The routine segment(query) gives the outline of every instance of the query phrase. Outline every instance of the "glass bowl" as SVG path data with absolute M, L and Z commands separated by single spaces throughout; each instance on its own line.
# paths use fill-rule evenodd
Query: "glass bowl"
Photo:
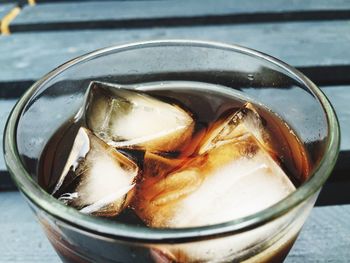
M 292 67 L 268 55 L 241 46 L 199 41 L 175 40 L 143 42 L 111 47 L 95 51 L 72 60 L 58 67 L 36 82 L 20 99 L 13 110 L 7 124 L 4 139 L 4 150 L 6 163 L 14 181 L 27 200 L 46 233 L 48 238 L 64 262 L 230 262 L 234 261 L 261 262 L 280 262 L 285 258 L 315 202 L 321 188 L 333 169 L 339 150 L 339 127 L 334 111 L 325 96 L 308 78 Z M 86 215 L 64 205 L 40 188 L 37 182 L 39 158 L 50 137 L 68 120 L 72 118 L 82 105 L 84 94 L 91 80 L 95 80 L 123 84 L 133 84 L 158 81 L 193 81 L 224 86 L 230 90 L 240 92 L 253 101 L 257 101 L 282 117 L 293 129 L 307 149 L 314 166 L 308 180 L 294 192 L 276 204 L 258 213 L 221 224 L 200 227 L 176 229 L 155 229 L 124 224 Z

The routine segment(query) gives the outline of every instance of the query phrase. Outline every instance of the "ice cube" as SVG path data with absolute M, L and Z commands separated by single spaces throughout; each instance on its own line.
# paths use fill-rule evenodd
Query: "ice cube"
M 177 168 L 157 179 L 142 181 L 132 204 L 137 214 L 147 225 L 157 228 L 181 228 L 202 226 L 222 223 L 253 214 L 273 205 L 294 191 L 295 187 L 274 158 L 274 152 L 271 146 L 269 135 L 264 129 L 260 116 L 250 103 L 225 119 L 221 120 L 209 129 L 209 134 L 205 136 L 197 152 L 198 156 L 188 160 Z M 221 239 L 180 245 L 156 245 L 151 248 L 151 252 L 156 262 L 230 262 L 240 257 L 240 253 L 260 248 L 261 241 L 268 240 L 275 242 L 279 232 L 285 234 L 289 230 L 288 238 L 293 239 L 298 229 L 289 231 L 291 216 L 287 215 L 257 229 Z
M 199 226 L 221 223 L 258 212 L 276 203 L 292 192 L 295 188 L 289 179 L 275 161 L 263 150 L 258 148 L 251 138 L 251 142 L 231 143 L 222 146 L 211 151 L 207 154 L 191 161 L 182 168 L 153 183 L 144 182 L 144 187 L 141 185 L 136 198 L 137 202 L 135 209 L 139 216 L 151 227 L 158 227 L 175 228 Z M 251 147 L 249 151 L 244 147 Z
M 244 140 L 246 136 L 253 135 L 262 148 L 270 152 L 270 154 L 273 153 L 272 148 L 270 145 L 270 139 L 262 124 L 262 121 L 260 116 L 254 107 L 251 103 L 246 103 L 242 108 L 235 112 L 230 116 L 216 122 L 207 134 L 206 138 L 204 138 L 203 143 L 200 148 L 198 152 L 202 154 L 221 145 L 235 141 Z
M 113 216 L 118 214 L 128 203 L 128 196 L 132 195 L 135 184 L 135 179 L 138 173 L 138 166 L 132 161 L 97 137 L 85 128 L 81 127 L 78 132 L 71 151 L 62 173 L 53 192 L 53 195 L 58 195 L 58 199 L 69 205 L 79 209 L 82 213 L 106 216 Z
M 171 151 L 178 147 L 186 144 L 191 137 L 194 127 L 194 122 L 190 114 L 178 106 L 170 103 L 166 103 L 156 98 L 150 96 L 141 91 L 132 90 L 117 85 L 97 82 L 92 82 L 89 89 L 86 97 L 85 110 L 85 116 L 87 125 L 94 133 L 113 147 L 128 147 L 145 149 L 149 151 Z
M 157 180 L 152 180 L 150 184 L 146 179 L 138 188 L 136 200 L 134 204 L 136 213 L 151 227 L 172 228 L 199 226 L 221 223 L 252 214 L 262 210 L 276 203 L 295 190 L 294 185 L 272 157 L 269 152 L 268 135 L 263 129 L 260 118 L 256 111 L 249 104 L 213 129 L 211 134 L 207 137 L 199 150 L 199 155 L 186 163 L 179 169 Z

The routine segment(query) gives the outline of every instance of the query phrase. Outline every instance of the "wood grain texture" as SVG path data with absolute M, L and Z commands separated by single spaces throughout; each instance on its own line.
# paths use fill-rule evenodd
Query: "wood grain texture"
M 25 6 L 22 12 L 11 24 L 11 32 L 46 30 L 56 30 L 98 28 L 120 28 L 166 26 L 192 25 L 260 22 L 333 19 L 350 19 L 350 2 L 343 0 L 314 0 L 310 1 L 296 0 L 290 1 L 286 0 L 254 1 L 234 1 L 218 0 L 214 1 L 206 0 L 202 1 L 192 0 L 185 1 L 109 1 L 58 3 L 50 3 L 33 6 Z
M 0 240 L 0 263 L 43 263 L 49 262 L 55 263 L 60 261 L 45 236 L 38 223 L 29 209 L 22 196 L 17 192 L 2 192 L 0 195 L 0 208 L 1 214 L 0 227 L 1 231 Z M 314 208 L 285 263 L 323 262 L 347 262 L 350 257 L 350 250 L 348 249 L 350 245 L 350 205 L 344 206 L 334 206 L 318 208 Z
M 75 57 L 102 47 L 143 40 L 160 39 L 172 39 L 176 38 L 209 40 L 230 43 L 235 43 L 262 51 L 278 58 L 302 70 L 316 83 L 328 85 L 350 83 L 350 51 L 348 47 L 350 36 L 350 20 L 346 21 L 308 22 L 278 23 L 255 24 L 247 25 L 186 27 L 170 28 L 155 28 L 144 30 L 140 29 L 126 30 L 92 30 L 33 33 L 20 33 L 0 38 L 0 61 L 2 68 L 0 75 L 0 95 L 5 96 L 18 96 L 33 82 L 52 69 L 66 61 Z

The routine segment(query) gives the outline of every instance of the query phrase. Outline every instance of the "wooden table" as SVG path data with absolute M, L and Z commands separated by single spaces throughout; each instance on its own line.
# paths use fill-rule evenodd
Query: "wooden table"
M 350 97 L 350 0 L 269 0 L 265 1 L 253 0 L 223 1 L 197 0 L 179 1 L 171 0 L 107 1 L 39 1 L 29 0 L 8 1 L 0 0 L 0 26 L 2 34 L 0 38 L 0 134 L 2 138 L 4 125 L 10 111 L 19 97 L 30 85 L 44 74 L 67 60 L 90 51 L 107 46 L 141 40 L 160 39 L 191 39 L 212 40 L 243 45 L 272 55 L 298 68 L 320 86 L 334 106 L 340 121 L 342 136 L 341 151 L 335 170 L 323 189 L 314 209 L 286 262 L 350 262 Z M 0 158 L 0 262 L 60 262 L 46 239 L 27 206 L 10 179 L 2 155 Z

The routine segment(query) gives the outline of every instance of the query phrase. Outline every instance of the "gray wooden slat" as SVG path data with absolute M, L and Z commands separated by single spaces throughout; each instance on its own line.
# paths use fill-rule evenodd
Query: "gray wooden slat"
M 0 24 L 1 26 L 1 21 L 4 17 L 4 16 L 10 12 L 10 10 L 11 10 L 17 5 L 9 3 L 3 4 L 0 2 Z
M 3 190 L 14 189 L 15 187 L 7 171 L 4 159 L 3 152 L 3 137 L 6 121 L 11 111 L 17 100 L 15 99 L 8 100 L 0 99 L 0 191 Z
M 350 149 L 350 108 L 349 104 L 350 100 L 350 86 L 339 86 L 335 87 L 327 87 L 321 88 L 326 95 L 332 104 L 334 108 L 338 118 L 340 124 L 341 132 L 341 153 L 339 157 L 337 170 L 349 171 Z M 342 175 L 345 176 L 349 179 L 349 173 Z
M 1 231 L 0 240 L 0 263 L 42 263 L 50 262 L 55 263 L 60 261 L 28 207 L 18 192 L 2 192 L 0 195 L 0 208 L 1 214 L 0 227 Z M 285 262 L 287 263 L 322 262 L 347 262 L 350 257 L 350 218 L 350 204 L 343 206 L 331 206 L 314 208 L 295 244 Z
M 350 31 L 350 20 L 345 21 L 309 22 L 274 23 L 225 26 L 214 26 L 167 28 L 156 28 L 144 30 L 137 29 L 131 30 L 93 30 L 35 33 L 21 33 L 0 37 L 0 61 L 2 68 L 0 75 L 0 96 L 16 96 L 21 94 L 29 85 L 33 81 L 39 78 L 49 70 L 70 59 L 90 51 L 107 46 L 141 40 L 176 38 L 210 40 L 240 44 L 265 52 L 283 60 L 303 70 L 311 79 L 320 84 L 337 84 L 350 83 L 350 51 L 349 47 Z
M 318 208 L 314 208 L 301 233 L 285 262 L 285 263 L 300 262 L 306 263 L 321 262 L 335 262 L 344 263 L 349 262 L 350 254 L 350 205 L 344 206 L 333 206 Z
M 50 262 L 57 263 L 61 262 L 46 238 L 37 221 L 36 221 L 32 212 L 27 205 L 19 192 L 0 192 L 0 203 L 1 213 L 0 226 L 1 230 L 0 241 L 0 263 L 27 263 L 25 262 L 32 263 L 36 262 L 41 263 L 45 263 Z
M 260 0 L 246 1 L 206 0 L 202 1 L 192 0 L 185 1 L 117 1 L 113 2 L 109 1 L 63 3 L 51 3 L 34 6 L 25 6 L 22 12 L 11 24 L 10 28 L 13 32 L 39 30 L 61 30 L 77 28 L 100 28 L 166 26 L 204 24 L 216 24 L 242 22 L 254 22 L 304 20 L 337 19 L 350 18 L 350 2 L 345 0 L 313 0 L 309 1 L 297 0 L 292 1 L 282 0 L 258 1 Z

